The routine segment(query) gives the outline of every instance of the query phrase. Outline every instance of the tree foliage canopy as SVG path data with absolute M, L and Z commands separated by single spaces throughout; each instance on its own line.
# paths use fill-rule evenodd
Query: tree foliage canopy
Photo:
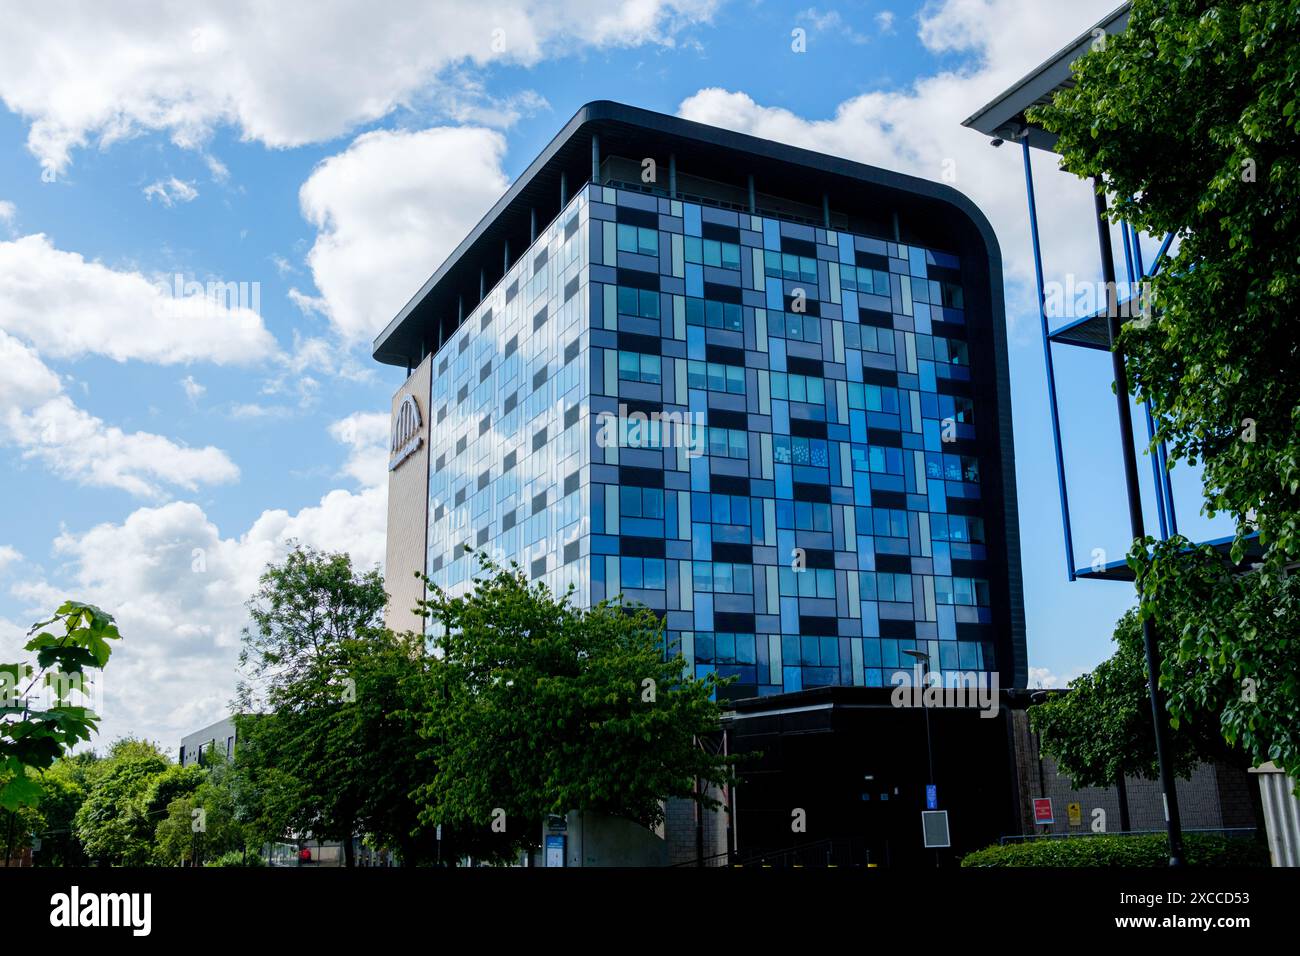
M 1134 0 L 1128 28 L 1075 62 L 1073 84 L 1032 115 L 1056 134 L 1064 168 L 1083 177 L 1098 177 L 1114 198 L 1111 214 L 1152 235 L 1178 234 L 1177 253 L 1153 280 L 1156 309 L 1150 323 L 1129 323 L 1120 341 L 1135 391 L 1152 400 L 1160 418 L 1159 439 L 1168 440 L 1173 458 L 1203 464 L 1209 509 L 1233 515 L 1244 535 L 1256 524 L 1262 541 L 1289 556 L 1300 554 L 1300 348 L 1295 321 L 1300 308 L 1300 0 Z
M 665 655 L 663 627 L 651 611 L 603 602 L 588 610 L 573 606 L 568 595 L 556 598 L 540 582 L 530 585 L 516 564 L 504 569 L 480 553 L 481 571 L 467 595 L 452 598 L 433 584 L 422 609 L 431 621 L 437 663 L 429 668 L 429 701 L 420 730 L 430 740 L 435 776 L 416 792 L 425 804 L 422 820 L 485 830 L 502 815 L 513 846 L 535 845 L 545 816 L 574 810 L 598 812 L 653 826 L 663 819 L 663 797 L 696 797 L 696 778 L 719 785 L 729 778 L 729 762 L 700 743 L 720 728 L 714 681 L 684 676 L 683 657 Z
M 1099 180 L 1114 199 L 1110 214 L 1151 235 L 1178 234 L 1177 252 L 1151 282 L 1155 308 L 1149 321 L 1128 323 L 1119 339 L 1135 393 L 1152 401 L 1158 420 L 1157 441 L 1168 441 L 1172 459 L 1203 468 L 1206 513 L 1233 517 L 1238 532 L 1229 557 L 1182 539 L 1135 542 L 1128 558 L 1138 577 L 1142 613 L 1175 635 L 1160 676 L 1174 721 L 1183 727 L 1220 706 L 1223 738 L 1259 763 L 1270 759 L 1300 778 L 1300 650 L 1294 569 L 1300 550 L 1300 219 L 1300 0 L 1134 0 L 1126 32 L 1100 41 L 1074 65 L 1074 84 L 1029 115 L 1057 134 L 1064 169 Z M 1248 538 L 1256 532 L 1264 553 L 1257 566 L 1242 574 Z
M 1125 614 L 1114 630 L 1115 653 L 1088 673 L 1069 682 L 1069 692 L 1053 696 L 1028 710 L 1032 728 L 1041 735 L 1041 749 L 1055 759 L 1061 771 L 1077 786 L 1110 787 L 1123 775 L 1155 780 L 1159 778 L 1140 617 L 1135 610 Z M 1184 721 L 1181 733 L 1171 736 L 1174 773 L 1185 778 L 1200 760 L 1227 760 L 1244 767 L 1244 755 L 1228 747 L 1220 736 L 1217 716 L 1221 701 L 1232 694 L 1232 684 L 1219 681 L 1214 694 L 1196 707 L 1195 718 Z M 1172 662 L 1176 658 L 1172 646 L 1165 647 L 1165 660 Z M 1203 674 L 1185 674 L 1186 682 L 1203 681 Z M 1166 646 L 1176 643 L 1168 637 Z
M 361 767 L 367 758 L 355 718 L 356 681 L 350 670 L 354 642 L 386 640 L 381 625 L 386 596 L 379 571 L 355 572 L 348 554 L 327 554 L 297 545 L 280 564 L 270 565 L 261 577 L 260 588 L 248 604 L 252 625 L 245 630 L 240 660 L 248 675 L 239 690 L 242 711 L 266 711 L 237 721 L 242 745 L 239 758 L 252 789 L 270 798 L 290 829 L 344 842 L 348 863 L 352 862 L 352 839 L 370 795 L 370 782 Z
M 41 788 L 35 777 L 78 743 L 88 741 L 98 726 L 98 716 L 82 703 L 89 689 L 90 672 L 104 668 L 112 652 L 108 641 L 121 639 L 112 616 L 95 606 L 68 600 L 48 619 L 32 626 L 24 649 L 36 655 L 36 662 L 0 663 L 0 808 L 14 812 L 21 806 L 35 806 L 41 798 Z M 62 630 L 61 634 L 47 630 L 52 624 Z

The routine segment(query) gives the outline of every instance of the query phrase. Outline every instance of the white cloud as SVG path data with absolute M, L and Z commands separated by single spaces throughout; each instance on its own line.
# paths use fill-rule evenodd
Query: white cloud
M 0 378 L 0 443 L 18 446 L 24 459 L 41 461 L 56 475 L 88 485 L 119 488 L 137 496 L 159 497 L 167 485 L 193 490 L 202 485 L 235 481 L 240 471 L 224 453 L 215 447 L 191 448 L 148 432 L 125 432 L 78 408 L 63 390 L 62 383 L 32 349 L 0 330 L 0 366 L 6 370 Z
M 159 180 L 145 187 L 142 192 L 149 201 L 157 198 L 165 207 L 170 207 L 177 203 L 187 203 L 193 201 L 199 194 L 197 189 L 190 183 L 185 182 L 173 176 L 165 180 Z
M 1077 669 L 1066 676 L 1060 676 L 1054 673 L 1048 668 L 1030 666 L 1028 670 L 1028 679 L 1027 686 L 1032 689 L 1061 689 L 1066 688 L 1071 680 L 1080 675 L 1083 671 Z
M 267 563 L 282 559 L 292 539 L 323 550 L 349 552 L 360 570 L 383 564 L 388 485 L 384 482 L 355 491 L 333 489 L 316 504 L 296 511 L 266 510 L 241 534 L 226 537 L 195 502 L 175 502 L 136 510 L 120 523 L 103 523 L 78 534 L 67 530 L 54 541 L 54 553 L 63 562 L 57 582 L 36 579 L 13 589 L 37 614 L 67 595 L 97 603 L 116 616 L 123 638 L 105 672 L 105 697 L 99 747 L 124 733 L 144 734 L 174 746 L 182 735 L 222 716 L 234 692 L 240 631 L 247 622 L 246 603 Z M 343 443 L 353 445 L 374 430 L 368 415 L 354 416 L 356 430 Z M 0 621 L 0 649 L 18 638 L 17 626 Z M 329 430 L 336 434 L 346 431 L 339 422 Z
M 17 215 L 17 207 L 12 201 L 4 200 L 0 200 L 0 222 L 7 227 L 11 227 Z
M 305 5 L 237 0 L 221 3 L 168 2 L 125 7 L 54 0 L 8 10 L 0 37 L 0 100 L 31 122 L 27 145 L 49 172 L 66 168 L 72 150 L 96 141 L 101 145 L 148 130 L 163 131 L 182 147 L 202 148 L 218 124 L 236 126 L 243 138 L 282 148 L 328 140 L 418 99 L 444 70 L 497 63 L 530 66 L 547 56 L 570 56 L 583 48 L 674 43 L 678 32 L 710 17 L 718 0 L 643 0 L 613 5 L 604 0 L 408 0 L 383 6 L 349 0 Z
M 258 403 L 235 403 L 230 408 L 229 413 L 230 417 L 236 420 L 246 421 L 288 418 L 292 413 L 292 409 L 279 405 L 266 405 Z
M 219 159 L 209 153 L 204 153 L 203 156 L 204 161 L 214 182 L 221 184 L 226 182 L 229 177 L 229 171 L 225 164 Z
M 88 354 L 104 355 L 118 361 L 139 360 L 164 364 L 206 361 L 222 364 L 249 364 L 274 356 L 277 347 L 256 309 L 252 281 L 244 280 L 243 289 L 205 283 L 202 296 L 185 290 L 183 280 L 178 296 L 176 276 L 169 276 L 155 283 L 138 271 L 118 271 L 73 252 L 60 250 L 43 234 L 33 234 L 0 244 L 0 328 L 30 342 L 46 357 L 73 358 Z
M 10 565 L 15 563 L 22 559 L 22 555 L 17 549 L 10 545 L 0 545 L 0 573 L 3 573 Z
M 446 116 L 460 124 L 505 129 L 515 125 L 521 118 L 530 117 L 551 108 L 549 102 L 537 91 L 528 89 L 501 96 L 489 94 L 484 83 L 468 71 L 457 71 L 449 81 L 440 84 L 435 95 L 439 108 Z
M 885 34 L 892 33 L 894 29 L 895 15 L 892 11 L 887 10 L 877 13 L 874 19 L 880 33 Z
M 34 350 L 0 330 L 0 367 L 5 371 L 0 377 L 0 411 L 29 408 L 57 395 L 62 391 L 62 385 L 57 375 L 44 364 Z
M 1064 17 L 1059 7 L 1034 0 L 946 0 L 923 10 L 918 34 L 933 53 L 966 52 L 967 66 L 919 78 L 907 89 L 866 93 L 840 103 L 828 119 L 809 119 L 779 107 L 762 105 L 743 92 L 704 88 L 681 103 L 678 113 L 687 118 L 933 180 L 945 180 L 972 199 L 988 217 L 999 238 L 1007 278 L 1015 298 L 1007 302 L 1013 335 L 1025 334 L 1013 324 L 1015 315 L 1033 314 L 1032 276 L 1022 161 L 1015 146 L 992 149 L 987 138 L 960 123 L 1113 7 L 1113 0 L 1078 0 Z M 1056 171 L 1055 158 L 1035 152 L 1034 160 L 1041 234 L 1051 239 L 1055 268 L 1063 261 L 1091 278 L 1095 272 L 1096 241 L 1093 230 L 1076 227 L 1093 216 L 1089 186 Z
M 852 43 L 860 45 L 870 41 L 870 37 L 855 30 L 837 10 L 820 11 L 816 8 L 810 8 L 796 15 L 796 21 L 808 23 L 816 33 L 830 33 L 839 38 L 845 39 Z
M 194 379 L 192 375 L 188 375 L 179 381 L 179 383 L 190 401 L 194 402 L 206 392 L 206 387 Z
M 149 432 L 125 432 L 78 408 L 67 395 L 60 395 L 27 412 L 8 409 L 0 420 L 0 437 L 20 447 L 24 458 L 42 461 L 54 475 L 88 485 L 117 488 L 142 497 L 159 497 L 167 484 L 194 491 L 201 485 L 233 482 L 239 478 L 239 470 L 224 452 L 212 446 L 192 448 Z
M 388 454 L 390 439 L 390 415 L 382 412 L 375 413 L 357 412 L 331 425 L 330 434 L 339 442 L 349 448 L 350 454 L 343 471 L 364 487 L 376 487 L 387 484 L 388 477 Z
M 307 259 L 321 297 L 313 299 L 294 290 L 299 307 L 321 310 L 346 341 L 366 340 L 383 328 L 505 190 L 509 182 L 500 166 L 506 143 L 498 132 L 480 128 L 433 128 L 415 132 L 379 130 L 361 135 L 345 150 L 318 164 L 299 192 L 303 215 L 319 232 Z

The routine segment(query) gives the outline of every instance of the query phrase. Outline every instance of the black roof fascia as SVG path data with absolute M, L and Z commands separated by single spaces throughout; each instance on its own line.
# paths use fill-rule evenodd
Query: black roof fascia
M 591 140 L 598 135 L 601 155 L 657 156 L 662 177 L 669 154 L 676 154 L 677 170 L 744 187 L 751 173 L 758 191 L 820 207 L 825 193 L 834 212 L 849 215 L 853 231 L 892 240 L 891 211 L 899 216 L 900 242 L 952 249 L 957 246 L 948 209 L 955 206 L 986 233 L 990 247 L 996 249 L 991 227 L 971 201 L 949 186 L 780 143 L 610 101 L 594 101 L 581 108 L 374 340 L 372 356 L 381 363 L 402 366 L 418 364 L 423 355 L 436 350 L 440 324 L 443 342 L 457 326 L 458 299 L 465 317 L 479 304 L 480 268 L 489 292 L 506 272 L 502 249 L 508 241 L 515 262 L 530 243 L 530 215 L 535 209 L 538 234 L 560 213 L 560 179 L 566 176 L 569 199 L 591 180 Z

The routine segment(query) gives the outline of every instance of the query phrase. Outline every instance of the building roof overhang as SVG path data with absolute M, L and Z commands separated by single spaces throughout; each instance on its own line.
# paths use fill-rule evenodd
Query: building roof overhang
M 1087 52 L 1101 34 L 1112 35 L 1121 33 L 1126 29 L 1129 17 L 1129 3 L 1125 2 L 1034 69 L 1019 81 L 965 120 L 962 125 L 980 132 L 995 140 L 1016 140 L 1027 134 L 1030 146 L 1047 151 L 1055 151 L 1056 135 L 1027 120 L 1025 114 L 1031 107 L 1048 103 L 1058 90 L 1073 86 L 1071 68 L 1074 61 Z
M 882 237 L 893 237 L 890 212 L 899 216 L 899 241 L 956 251 L 969 247 L 971 229 L 977 232 L 1000 275 L 1000 255 L 992 227 L 973 202 L 952 187 L 833 156 L 610 101 L 596 101 L 583 105 L 374 340 L 372 353 L 376 362 L 411 367 L 437 346 L 439 328 L 444 339 L 479 302 L 480 278 L 488 291 L 506 274 L 503 252 L 507 245 L 516 258 L 528 247 L 534 222 L 538 233 L 560 213 L 560 184 L 563 177 L 570 198 L 592 179 L 592 139 L 597 136 L 600 154 L 635 158 L 653 156 L 659 164 L 661 186 L 671 154 L 679 169 L 744 189 L 751 174 L 759 191 L 821 208 L 824 196 L 837 213 L 847 213 L 855 227 Z

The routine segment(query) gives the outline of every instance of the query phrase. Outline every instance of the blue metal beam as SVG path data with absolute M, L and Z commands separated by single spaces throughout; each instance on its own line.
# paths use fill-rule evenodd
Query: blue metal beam
M 1171 477 L 1168 467 L 1167 445 L 1161 441 L 1158 450 L 1160 470 L 1156 477 L 1156 482 L 1165 500 L 1164 508 L 1168 516 L 1169 533 L 1178 534 Z M 1149 270 L 1144 269 L 1137 232 L 1133 229 L 1133 236 L 1137 274 L 1145 278 L 1155 275 L 1162 263 L 1165 255 L 1174 238 L 1174 232 L 1169 232 L 1164 239 Z M 1155 426 L 1149 422 L 1149 431 L 1153 431 Z M 1148 407 L 1148 418 L 1153 414 Z
M 1046 310 L 1045 287 L 1028 137 L 1022 140 L 1023 156 L 1032 243 L 1036 276 L 1043 350 L 1049 398 L 1050 414 L 1062 520 L 1067 575 L 1070 582 L 1075 580 L 1074 556 L 1067 487 L 1064 469 L 1054 368 Z
M 1175 236 L 1175 232 L 1169 232 L 1162 242 L 1147 274 L 1148 277 L 1156 274 L 1159 270 L 1163 262 L 1165 256 Z
M 1136 229 L 1126 224 L 1126 228 L 1130 230 L 1132 235 L 1134 259 L 1137 275 L 1145 277 L 1146 273 L 1144 268 L 1142 252 L 1139 235 Z
M 1150 447 L 1154 444 L 1155 427 L 1149 399 L 1143 402 L 1148 436 L 1148 455 L 1150 455 L 1157 514 L 1161 540 L 1168 539 L 1169 533 L 1164 496 L 1164 485 L 1160 471 L 1159 454 Z M 1134 302 L 1139 294 L 1136 289 L 1139 275 L 1142 275 L 1140 264 L 1140 247 L 1137 233 L 1125 219 L 1120 221 L 1129 291 L 1129 301 Z M 1135 269 L 1135 255 L 1139 263 Z

